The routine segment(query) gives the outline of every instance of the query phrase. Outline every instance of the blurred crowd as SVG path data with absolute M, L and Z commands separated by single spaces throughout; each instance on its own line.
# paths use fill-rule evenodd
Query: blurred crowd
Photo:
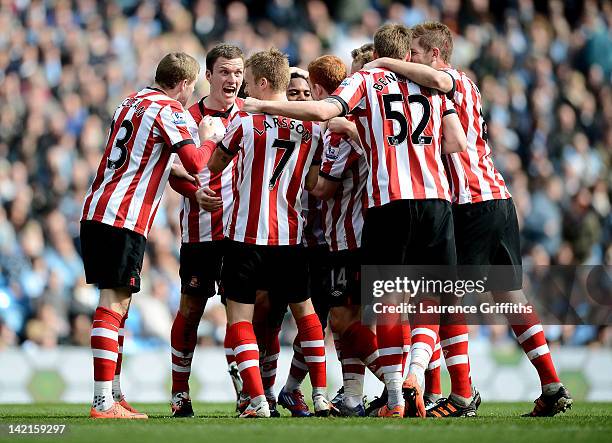
M 480 86 L 496 164 L 509 185 L 520 217 L 524 262 L 530 265 L 612 264 L 611 167 L 612 155 L 612 1 L 461 0 L 417 0 L 398 2 L 379 0 L 296 1 L 290 0 L 224 2 L 209 0 L 113 1 L 77 0 L 0 0 L 0 251 L 0 348 L 13 345 L 53 347 L 59 344 L 89 345 L 90 317 L 97 303 L 97 290 L 85 283 L 78 238 L 82 201 L 99 162 L 112 112 L 124 96 L 151 83 L 156 64 L 164 53 L 175 50 L 189 52 L 203 63 L 208 49 L 221 40 L 239 45 L 247 55 L 274 45 L 288 54 L 292 65 L 303 67 L 320 54 L 333 53 L 350 62 L 350 50 L 370 41 L 376 28 L 388 20 L 413 25 L 425 20 L 443 20 L 455 34 L 453 64 L 470 72 Z M 179 299 L 178 259 L 179 239 L 179 196 L 168 188 L 151 233 L 144 265 L 142 291 L 134 297 L 127 326 L 133 345 L 142 348 L 159 346 L 169 341 L 171 324 Z M 611 328 L 565 326 L 546 329 L 550 341 L 576 345 L 612 345 Z M 202 345 L 220 345 L 225 329 L 224 311 L 219 304 L 209 306 L 199 329 Z M 506 326 L 474 328 L 474 335 L 501 341 L 509 336 Z M 208 92 L 204 78 L 197 85 L 194 101 Z

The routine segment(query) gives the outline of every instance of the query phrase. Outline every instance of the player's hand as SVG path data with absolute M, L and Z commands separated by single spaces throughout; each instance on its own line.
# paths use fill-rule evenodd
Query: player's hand
M 201 208 L 209 212 L 212 212 L 219 209 L 223 207 L 222 199 L 215 195 L 217 194 L 208 187 L 202 187 L 197 190 L 195 196 L 196 196 L 196 200 Z
M 171 175 L 188 181 L 194 183 L 198 187 L 202 186 L 197 175 L 193 175 L 188 172 L 180 163 L 173 163 L 171 167 Z
M 223 138 L 224 134 L 219 131 L 218 127 L 211 116 L 205 116 L 200 123 L 198 130 L 201 141 L 211 140 L 216 143 L 220 142 Z
M 385 66 L 385 58 L 383 57 L 384 58 L 379 58 L 365 64 L 361 69 L 366 70 L 378 68 L 384 68 Z
M 249 98 L 246 98 L 243 104 L 242 110 L 246 112 L 254 113 L 258 113 L 262 112 L 262 101 L 259 100 L 251 97 L 247 97 Z
M 352 130 L 355 126 L 354 123 L 350 122 L 344 117 L 334 117 L 328 121 L 328 125 L 327 128 L 331 131 L 336 133 L 349 135 Z

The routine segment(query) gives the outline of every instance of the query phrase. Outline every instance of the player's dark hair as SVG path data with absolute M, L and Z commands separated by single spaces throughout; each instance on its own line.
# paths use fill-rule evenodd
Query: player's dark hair
M 373 56 L 374 50 L 374 43 L 367 43 L 358 48 L 352 50 L 351 55 L 353 59 L 353 64 L 362 67 L 367 63 L 371 62 L 375 56 Z
M 374 36 L 374 50 L 377 54 L 378 57 L 388 57 L 403 60 L 410 51 L 411 39 L 411 29 L 404 25 L 395 23 L 391 23 L 382 26 L 377 30 Z
M 297 78 L 300 78 L 305 80 L 308 81 L 308 78 L 302 74 L 301 74 L 297 72 L 292 72 L 290 76 L 290 80 Z
M 196 80 L 200 70 L 200 66 L 195 58 L 183 52 L 176 52 L 168 54 L 162 58 L 157 67 L 155 77 L 155 82 L 164 88 L 172 89 L 179 83 L 186 79 L 190 83 Z
M 224 58 L 229 60 L 233 59 L 240 58 L 244 60 L 244 55 L 241 49 L 234 45 L 223 43 L 221 43 L 212 48 L 206 55 L 206 68 L 208 71 L 212 71 L 216 62 L 220 58 Z

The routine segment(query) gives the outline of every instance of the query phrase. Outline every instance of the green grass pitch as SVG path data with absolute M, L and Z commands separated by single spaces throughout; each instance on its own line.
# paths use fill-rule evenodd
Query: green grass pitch
M 433 441 L 448 443 L 474 442 L 478 443 L 493 442 L 497 443 L 522 441 L 537 442 L 612 442 L 612 403 L 577 403 L 570 412 L 551 418 L 521 418 L 520 414 L 529 410 L 531 405 L 527 403 L 483 403 L 476 418 L 462 419 L 407 419 L 399 420 L 368 418 L 306 418 L 296 419 L 285 416 L 275 419 L 236 420 L 230 404 L 195 403 L 194 408 L 198 417 L 193 419 L 173 419 L 169 417 L 169 406 L 165 404 L 144 404 L 134 405 L 150 415 L 149 421 L 125 421 L 91 420 L 87 416 L 89 406 L 60 404 L 0 405 L 0 441 L 36 440 L 70 442 L 137 443 L 147 441 L 188 443 L 192 441 L 203 442 L 252 442 L 365 443 L 416 443 Z M 50 436 L 29 436 L 9 434 L 9 424 L 66 424 L 64 435 Z

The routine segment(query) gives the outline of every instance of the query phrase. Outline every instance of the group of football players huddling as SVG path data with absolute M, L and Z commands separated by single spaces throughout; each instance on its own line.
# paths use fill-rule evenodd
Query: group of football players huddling
M 466 319 L 460 314 L 402 316 L 391 309 L 377 315 L 374 324 L 364 321 L 361 292 L 362 265 L 474 266 L 480 279 L 501 264 L 516 270 L 509 278 L 488 280 L 486 289 L 497 302 L 523 300 L 518 220 L 512 198 L 492 160 L 479 90 L 468 74 L 450 66 L 453 44 L 452 32 L 442 23 L 428 21 L 411 29 L 399 23 L 379 27 L 372 42 L 352 51 L 351 73 L 340 58 L 328 54 L 311 61 L 307 71 L 290 67 L 286 56 L 274 48 L 245 58 L 239 47 L 221 43 L 207 53 L 205 74 L 211 92 L 186 109 L 201 70 L 197 60 L 185 53 L 170 53 L 159 62 L 154 84 L 130 95 L 116 108 L 101 162 L 84 202 L 81 226 L 82 254 L 88 283 L 97 284 L 101 297 L 94 315 L 91 336 L 94 370 L 94 395 L 91 418 L 147 419 L 124 399 L 120 384 L 124 329 L 132 294 L 138 293 L 146 241 L 167 182 L 182 196 L 180 266 L 181 300 L 171 331 L 172 387 L 172 416 L 194 417 L 188 382 L 200 323 L 208 298 L 219 294 L 227 312 L 225 352 L 241 418 L 279 417 L 278 404 L 297 417 L 321 416 L 428 417 L 475 417 L 481 398 L 471 382 Z M 519 343 L 541 378 L 542 392 L 529 416 L 552 416 L 571 407 L 573 400 L 557 376 L 539 317 L 533 312 L 507 317 Z M 279 333 L 288 308 L 297 326 L 290 372 L 278 397 L 274 390 L 280 346 Z M 329 323 L 342 370 L 343 386 L 332 400 L 328 400 L 324 335 Z M 363 398 L 364 375 L 368 369 L 386 386 L 380 397 L 366 405 Z M 451 379 L 451 393 L 443 398 L 439 379 L 442 354 Z M 309 373 L 312 390 L 312 412 L 304 399 L 300 386 Z M 420 302 L 426 306 L 440 305 L 438 294 L 427 294 Z M 243 86 L 248 99 L 237 98 Z

